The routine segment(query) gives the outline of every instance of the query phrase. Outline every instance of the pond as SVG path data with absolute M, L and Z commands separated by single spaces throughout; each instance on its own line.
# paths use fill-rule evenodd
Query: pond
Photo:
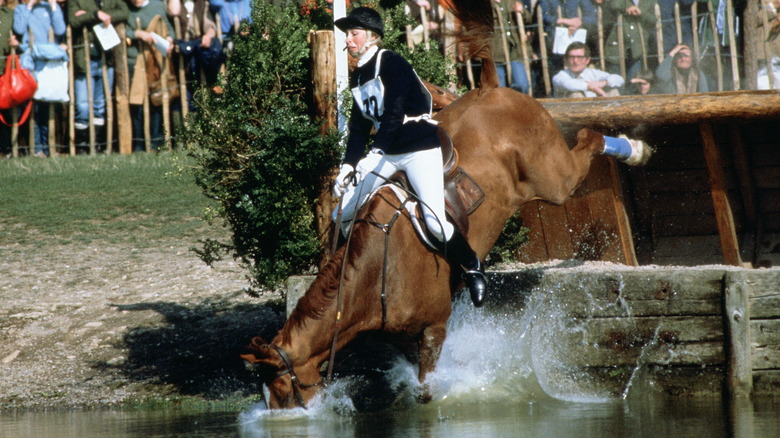
M 541 310 L 532 302 L 488 312 L 474 310 L 467 302 L 459 301 L 455 305 L 438 367 L 427 379 L 433 395 L 433 402 L 421 406 L 414 400 L 419 389 L 415 366 L 399 358 L 375 374 L 381 376 L 381 385 L 364 377 L 341 377 L 312 401 L 307 410 L 269 411 L 262 402 L 241 411 L 188 411 L 180 409 L 7 412 L 0 413 L 0 435 L 11 437 L 216 437 L 234 436 L 245 437 L 562 437 L 644 436 L 774 438 L 780 429 L 780 397 L 731 403 L 716 396 L 700 397 L 670 396 L 658 390 L 638 362 L 636 371 L 620 393 L 597 391 L 594 382 L 567 364 L 566 354 L 556 349 L 556 333 L 565 329 L 560 315 L 547 309 Z

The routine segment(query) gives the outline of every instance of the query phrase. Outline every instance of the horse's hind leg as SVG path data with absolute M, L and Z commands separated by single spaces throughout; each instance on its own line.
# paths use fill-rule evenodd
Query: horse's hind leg
M 421 384 L 421 392 L 418 399 L 421 403 L 428 403 L 432 398 L 429 387 L 425 382 L 425 378 L 428 373 L 434 370 L 440 355 L 443 343 L 446 337 L 446 329 L 444 325 L 428 326 L 423 332 L 422 337 L 419 342 L 419 372 L 418 377 Z

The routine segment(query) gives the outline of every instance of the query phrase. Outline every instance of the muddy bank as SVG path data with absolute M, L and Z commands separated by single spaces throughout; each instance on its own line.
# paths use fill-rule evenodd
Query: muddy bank
M 244 273 L 233 262 L 222 262 L 209 269 L 183 242 L 161 243 L 156 248 L 92 247 L 19 245 L 3 249 L 3 274 L 0 278 L 0 409 L 98 407 L 121 404 L 188 399 L 211 401 L 242 398 L 255 394 L 255 388 L 238 357 L 238 352 L 251 336 L 258 334 L 270 337 L 283 322 L 284 306 L 273 294 L 254 299 L 244 291 L 249 286 Z

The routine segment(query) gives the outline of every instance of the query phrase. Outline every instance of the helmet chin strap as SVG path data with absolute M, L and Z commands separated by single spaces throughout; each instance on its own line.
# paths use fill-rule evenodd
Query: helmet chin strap
M 357 52 L 350 52 L 350 55 L 357 59 L 359 59 L 372 47 L 378 43 L 379 39 L 374 37 L 369 40 L 367 40 L 363 47 Z M 372 34 L 369 30 L 369 37 L 373 36 L 373 32 Z

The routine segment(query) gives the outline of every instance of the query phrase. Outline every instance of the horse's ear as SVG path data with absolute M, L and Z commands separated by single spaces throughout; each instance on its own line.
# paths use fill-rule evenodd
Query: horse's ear
M 253 338 L 248 346 L 246 347 L 247 353 L 241 354 L 241 358 L 245 360 L 247 367 L 252 369 L 256 368 L 257 364 L 270 356 L 270 346 L 259 336 Z

